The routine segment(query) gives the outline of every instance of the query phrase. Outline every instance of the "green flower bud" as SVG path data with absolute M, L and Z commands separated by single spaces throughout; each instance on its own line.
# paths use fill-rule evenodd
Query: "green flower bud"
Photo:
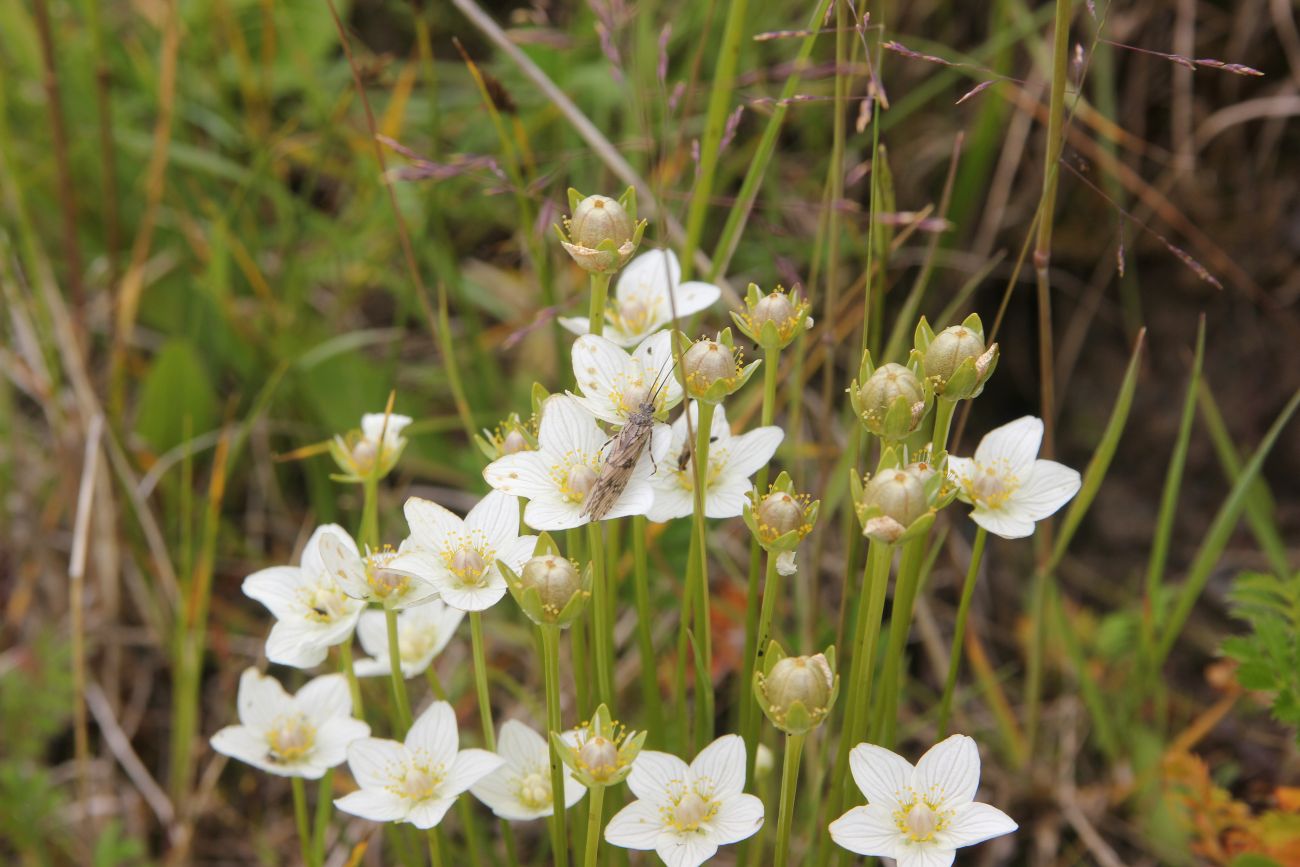
M 896 363 L 888 363 L 875 370 L 857 390 L 855 407 L 868 430 L 880 437 L 896 441 L 904 438 L 918 427 L 926 412 L 926 393 L 920 378 L 911 369 Z
M 585 196 L 573 189 L 569 190 L 571 217 L 565 221 L 565 229 L 557 228 L 562 245 L 578 265 L 589 272 L 605 274 L 613 273 L 623 266 L 635 251 L 641 240 L 646 225 L 645 221 L 636 221 L 636 202 L 634 188 L 630 187 L 618 201 L 601 195 Z
M 978 395 L 995 367 L 998 357 L 997 343 L 986 348 L 982 325 L 978 316 L 973 314 L 961 325 L 948 327 L 936 335 L 930 333 L 928 324 L 923 320 L 918 327 L 918 350 L 922 353 L 923 365 L 926 377 L 933 385 L 935 392 L 951 400 L 969 399 Z
M 788 474 L 783 471 L 765 494 L 751 493 L 743 511 L 744 520 L 763 548 L 770 552 L 787 553 L 795 551 L 802 539 L 810 533 L 817 518 L 819 503 L 805 494 L 796 492 Z
M 813 323 L 808 314 L 811 305 L 797 292 L 787 293 L 781 286 L 766 295 L 752 282 L 748 288 L 744 311 L 732 311 L 731 316 L 740 330 L 757 344 L 767 349 L 779 349 L 789 345 L 799 333 L 812 327 Z
M 730 329 L 725 329 L 714 339 L 702 338 L 684 347 L 681 362 L 681 374 L 686 393 L 693 399 L 715 404 L 736 391 L 748 380 L 758 366 L 758 360 L 744 366 L 740 351 L 735 347 Z M 686 338 L 679 336 L 679 341 L 685 342 Z
M 525 590 L 535 589 L 540 599 L 543 609 L 557 614 L 565 608 L 577 593 L 581 592 L 583 583 L 581 573 L 572 561 L 554 554 L 546 554 L 532 558 L 526 562 L 519 576 L 521 585 Z
M 556 732 L 551 732 L 551 742 L 561 759 L 571 771 L 574 777 L 588 787 L 615 785 L 627 778 L 648 733 L 630 731 L 612 719 L 606 705 L 602 704 L 597 709 L 591 720 L 576 731 L 571 742 Z
M 838 693 L 838 679 L 835 672 L 833 648 L 812 656 L 787 657 L 774 640 L 769 646 L 763 672 L 755 672 L 754 685 L 755 695 L 765 714 L 780 729 L 790 734 L 804 734 L 821 723 L 829 713 Z
M 512 596 L 531 620 L 538 625 L 569 626 L 582 611 L 591 593 L 592 572 L 590 567 L 580 570 L 574 562 L 563 557 L 549 534 L 541 533 L 534 548 L 534 553 L 517 574 L 505 562 L 497 561 Z

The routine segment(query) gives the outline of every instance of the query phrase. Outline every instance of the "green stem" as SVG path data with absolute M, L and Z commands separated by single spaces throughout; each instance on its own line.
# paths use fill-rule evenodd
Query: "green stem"
M 554 625 L 539 626 L 542 638 L 548 733 L 546 740 L 551 741 L 550 734 L 563 732 L 561 713 L 559 679 L 559 627 Z M 554 809 L 550 821 L 552 853 L 552 861 L 555 867 L 566 867 L 568 858 L 564 797 L 564 769 L 559 755 L 552 744 L 549 755 Z
M 781 594 L 781 577 L 776 568 L 777 554 L 768 551 L 767 555 L 760 614 L 753 635 L 753 645 L 747 640 L 742 684 L 749 687 L 743 691 L 742 704 L 742 724 L 741 733 L 748 751 L 747 779 L 754 779 L 758 740 L 759 712 L 753 690 L 754 671 L 762 670 L 771 635 L 771 622 L 776 604 Z
M 385 607 L 384 611 L 386 620 L 392 690 L 399 724 L 404 730 L 409 729 L 412 723 L 412 715 L 401 665 L 400 649 L 398 633 L 397 613 L 393 608 Z
M 703 661 L 704 683 L 697 683 L 697 702 L 703 698 L 701 713 L 702 730 L 697 732 L 697 743 L 702 744 L 712 741 L 713 706 L 712 656 L 705 504 L 708 477 L 710 434 L 716 405 L 705 402 L 697 402 L 698 410 L 695 433 L 696 441 L 692 460 L 694 467 L 694 496 L 693 533 L 696 539 L 697 557 L 695 588 L 696 593 L 694 614 L 695 636 Z
M 292 777 L 292 785 L 295 816 L 300 845 L 300 850 L 303 863 L 306 867 L 313 867 L 314 863 L 312 844 L 312 839 L 308 823 L 308 812 L 304 779 L 300 777 Z
M 590 274 L 591 291 L 589 313 L 589 329 L 592 334 L 598 336 L 602 336 L 605 319 L 605 310 L 607 302 L 609 285 L 611 278 L 611 274 L 594 272 Z
M 940 396 L 936 402 L 933 433 L 931 439 L 934 453 L 946 449 L 952 419 L 955 411 L 956 401 Z
M 439 829 L 436 827 L 427 830 L 427 837 L 430 860 L 432 867 L 441 867 L 444 863 L 441 850 L 441 841 L 439 837 Z
M 319 782 L 317 805 L 312 827 L 312 842 L 313 864 L 324 864 L 326 837 L 332 810 L 332 791 L 333 769 L 328 769 Z
M 489 691 L 488 687 L 485 648 L 480 611 L 470 611 L 469 616 L 471 628 L 472 650 L 476 691 L 484 740 L 487 750 L 495 751 L 496 745 Z
M 785 867 L 789 859 L 790 837 L 801 756 L 806 735 L 787 734 L 783 764 L 779 812 L 778 834 L 774 862 L 775 867 Z
M 378 479 L 377 472 L 372 472 L 363 480 L 363 510 L 359 535 L 363 550 L 367 548 L 372 549 L 378 548 L 379 540 L 378 517 Z
M 987 531 L 981 526 L 977 531 L 974 541 L 954 627 L 949 668 L 941 701 L 938 722 L 939 740 L 947 737 L 952 698 L 961 663 L 965 629 L 968 616 L 987 537 Z
M 597 861 L 598 848 L 603 824 L 603 812 L 604 786 L 595 786 L 589 789 L 588 819 L 584 861 L 585 867 L 596 867 Z
M 589 551 L 593 570 L 593 593 L 590 606 L 592 634 L 591 638 L 595 659 L 597 693 L 600 702 L 609 706 L 613 706 L 612 668 L 612 634 L 609 614 L 607 576 L 602 527 L 597 521 L 588 524 Z
M 340 666 L 347 679 L 353 708 L 353 716 L 364 721 L 364 715 L 361 692 L 358 679 L 355 673 L 353 659 L 352 648 L 353 636 L 349 636 L 339 647 L 340 659 Z
M 906 543 L 903 549 L 890 618 L 889 638 L 883 672 L 886 679 L 880 700 L 876 705 L 879 716 L 871 730 L 880 734 L 873 742 L 888 749 L 893 747 L 903 676 L 903 656 L 910 630 L 913 611 L 928 534 L 913 539 Z
M 632 537 L 634 590 L 638 614 L 637 635 L 643 700 L 642 705 L 647 715 L 648 730 L 657 738 L 663 736 L 662 727 L 661 698 L 659 689 L 657 659 L 654 652 L 653 625 L 648 584 L 648 568 L 646 546 L 647 519 L 643 516 L 633 516 L 630 531 Z

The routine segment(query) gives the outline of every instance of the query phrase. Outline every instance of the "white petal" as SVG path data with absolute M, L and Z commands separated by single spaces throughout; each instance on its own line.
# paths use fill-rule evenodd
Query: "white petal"
M 250 598 L 263 604 L 275 618 L 282 620 L 294 617 L 300 611 L 299 590 L 309 580 L 298 567 L 284 566 L 276 566 L 260 570 L 246 577 L 241 586 L 242 593 Z
M 400 573 L 423 582 L 432 583 L 446 573 L 445 562 L 430 549 L 405 544 L 405 550 L 401 550 L 384 565 L 386 570 Z
M 357 590 L 366 587 L 365 571 L 359 556 L 353 547 L 349 547 L 350 538 L 346 539 L 333 531 L 320 534 L 318 547 L 326 572 L 337 580 L 345 591 L 355 596 Z
M 667 753 L 651 750 L 643 750 L 634 761 L 627 783 L 633 794 L 642 799 L 658 804 L 666 799 L 670 784 L 684 782 L 689 772 L 687 764 L 679 758 Z
M 936 842 L 940 842 L 945 846 L 954 849 L 972 845 L 1016 831 L 1018 826 L 1010 817 L 995 807 L 981 802 L 972 802 L 959 807 L 949 826 L 940 835 Z
M 543 499 L 539 498 L 530 500 L 525 508 L 524 519 L 528 526 L 539 531 L 552 531 L 575 528 L 586 524 L 590 521 L 581 515 L 582 506 L 550 498 Z
M 264 767 L 269 746 L 266 740 L 259 731 L 248 726 L 228 726 L 215 733 L 210 739 L 211 747 L 218 753 L 258 767 Z
M 942 848 L 936 842 L 922 843 L 912 843 L 904 837 L 894 851 L 897 867 L 949 867 L 955 859 L 955 850 Z
M 747 478 L 769 463 L 784 437 L 784 430 L 775 426 L 757 428 L 739 436 L 731 438 L 727 446 L 726 473 Z
M 605 840 L 612 845 L 632 850 L 649 850 L 655 848 L 660 835 L 664 830 L 664 822 L 658 806 L 646 800 L 637 800 L 629 804 L 612 817 L 606 826 L 604 834 Z
M 628 483 L 615 503 L 601 520 L 609 520 L 622 517 L 647 514 L 653 506 L 655 499 L 655 494 L 647 480 L 633 478 Z
M 326 658 L 329 645 L 322 641 L 320 631 L 310 624 L 299 621 L 279 620 L 273 625 L 268 637 L 265 650 L 268 660 L 274 663 L 302 669 L 312 668 L 322 663 Z
M 312 762 L 322 767 L 331 768 L 343 763 L 346 759 L 348 747 L 354 742 L 367 737 L 370 732 L 369 726 L 363 721 L 348 717 L 331 719 L 317 729 L 316 736 L 311 755 Z
M 680 282 L 680 265 L 674 251 L 665 249 L 651 249 L 632 259 L 621 272 L 616 284 L 615 295 L 617 301 L 622 302 L 632 298 L 647 299 L 666 296 L 670 284 L 675 285 Z
M 323 534 L 328 533 L 335 535 L 342 544 L 344 548 L 359 556 L 359 550 L 352 536 L 342 527 L 336 524 L 326 524 L 317 527 L 303 549 L 300 565 L 304 573 L 309 576 L 316 576 L 327 572 L 324 562 L 319 549 L 320 539 Z
M 441 763 L 445 766 L 450 766 L 456 757 L 458 745 L 458 728 L 454 711 L 451 705 L 444 701 L 436 701 L 429 706 L 415 721 L 406 736 L 404 743 L 408 750 L 422 750 L 427 753 L 432 763 Z
M 506 544 L 496 552 L 496 558 L 508 566 L 517 573 L 533 555 L 536 548 L 537 536 L 531 535 L 524 535 Z
M 1023 479 L 1019 488 L 1012 495 L 1006 505 L 1009 511 L 1017 512 L 1023 517 L 1031 521 L 1038 521 L 1055 513 L 1075 496 L 1081 486 L 1081 475 L 1073 469 L 1052 461 L 1035 460 L 1027 478 Z
M 283 714 L 291 708 L 292 700 L 275 678 L 260 673 L 254 668 L 247 668 L 241 675 L 237 696 L 238 717 L 243 724 L 262 731 L 269 728 L 277 717 Z
M 947 460 L 947 468 L 949 478 L 957 488 L 958 497 L 964 502 L 970 502 L 968 495 L 963 484 L 967 480 L 971 479 L 977 470 L 976 462 L 971 458 L 964 458 L 950 455 Z
M 775 566 L 778 573 L 784 577 L 788 577 L 797 573 L 798 569 L 796 561 L 796 552 L 790 551 L 778 553 Z
M 426 499 L 410 496 L 404 506 L 404 513 L 413 539 L 420 548 L 432 551 L 445 550 L 453 544 L 454 540 L 462 536 L 466 525 L 462 519 L 441 505 Z
M 713 840 L 720 845 L 727 845 L 750 837 L 762 827 L 764 819 L 764 808 L 761 800 L 752 795 L 740 794 L 726 799 L 718 806 L 718 810 L 708 823 Z
M 437 590 L 434 584 L 420 575 L 407 572 L 405 573 L 410 580 L 409 584 L 400 595 L 390 596 L 386 601 L 386 605 L 399 612 L 422 605 L 437 599 Z
M 912 785 L 914 767 L 900 756 L 882 747 L 864 743 L 854 747 L 850 755 L 850 767 L 854 780 L 869 802 L 892 809 L 897 808 L 906 789 Z
M 508 588 L 504 578 L 498 574 L 491 577 L 484 585 L 469 585 L 462 583 L 457 576 L 441 576 L 436 583 L 439 596 L 449 606 L 462 611 L 483 611 L 493 606 L 503 598 Z
M 352 708 L 351 696 L 346 678 L 341 674 L 330 674 L 315 678 L 303 686 L 294 698 L 294 705 L 318 727 L 331 718 L 350 716 Z
M 504 764 L 504 760 L 494 753 L 480 749 L 467 749 L 458 753 L 450 767 L 447 777 L 439 787 L 439 794 L 448 797 L 460 794 L 499 768 Z
M 590 454 L 597 453 L 608 439 L 600 431 L 593 416 L 589 413 L 572 397 L 565 395 L 553 395 L 544 402 L 539 432 L 539 443 L 542 451 L 561 455 L 574 451 Z
M 690 773 L 694 780 L 711 780 L 713 796 L 723 798 L 743 792 L 746 767 L 746 754 L 744 740 L 738 735 L 730 734 L 720 737 L 700 751 L 690 765 Z
M 738 477 L 724 477 L 716 483 L 709 485 L 705 493 L 705 516 L 712 519 L 724 519 L 741 516 L 749 499 L 748 495 L 754 487 L 748 478 Z
M 407 416 L 394 413 L 369 413 L 363 415 L 361 422 L 361 431 L 365 437 L 374 441 L 378 441 L 382 435 L 391 438 L 400 434 L 401 430 L 411 423 L 412 419 Z
M 472 532 L 477 531 L 482 533 L 489 546 L 497 550 L 519 535 L 520 508 L 518 498 L 501 491 L 493 491 L 488 494 L 471 509 L 464 522 L 466 530 Z
M 610 398 L 615 389 L 626 384 L 626 380 L 634 374 L 631 356 L 621 348 L 605 337 L 588 333 L 575 341 L 571 351 L 571 359 L 576 383 L 585 396 Z
M 993 510 L 977 505 L 971 513 L 970 517 L 978 525 L 998 536 L 1005 539 L 1015 539 L 1028 537 L 1034 533 L 1034 522 L 1004 508 Z
M 385 788 L 403 775 L 409 753 L 402 744 L 391 740 L 375 738 L 364 738 L 349 743 L 347 751 L 347 758 L 350 772 L 360 787 L 367 789 Z
M 569 809 L 582 799 L 586 792 L 586 787 L 569 774 L 564 774 L 564 808 Z
M 535 451 L 524 451 L 504 456 L 489 464 L 483 471 L 483 476 L 487 483 L 496 490 L 530 499 L 555 493 L 556 485 L 549 475 L 550 457 Z
M 721 295 L 720 287 L 707 283 L 698 281 L 687 281 L 676 286 L 675 295 L 676 311 L 678 318 L 683 318 L 703 310 L 715 303 Z
M 408 813 L 406 821 L 421 829 L 429 829 L 439 824 L 455 801 L 454 796 L 445 798 L 427 799 L 413 806 Z
M 644 339 L 633 352 L 633 357 L 640 365 L 642 373 L 646 376 L 650 384 L 654 384 L 663 389 L 663 405 L 668 408 L 680 402 L 682 391 L 681 384 L 671 368 L 674 363 L 672 345 L 672 332 L 668 330 L 661 330 Z
M 892 857 L 901 834 L 892 818 L 890 808 L 877 804 L 855 807 L 830 824 L 829 833 L 836 844 L 859 855 L 882 857 Z
M 407 816 L 408 802 L 394 793 L 380 789 L 363 789 L 334 800 L 334 804 L 340 811 L 372 821 L 381 822 L 400 821 Z
M 361 615 L 357 627 L 357 636 L 363 649 L 370 655 L 378 659 L 386 659 L 388 654 L 387 629 L 385 615 L 380 610 L 365 610 Z
M 983 438 L 977 448 L 974 456 L 976 463 L 983 467 L 1005 461 L 1008 469 L 1018 475 L 1020 470 L 1029 468 L 1037 456 L 1043 433 L 1043 423 L 1041 419 L 1031 416 L 1025 416 L 988 432 Z
M 693 494 L 678 484 L 675 479 L 668 479 L 654 487 L 654 501 L 647 513 L 648 520 L 657 523 L 665 523 L 671 520 L 688 516 L 693 512 Z
M 358 677 L 391 677 L 391 666 L 386 651 L 377 658 L 362 658 L 355 661 L 354 666 L 354 674 Z
M 667 831 L 659 837 L 655 851 L 668 867 L 697 867 L 712 858 L 717 852 L 718 844 L 705 835 L 698 833 L 682 833 Z
M 583 335 L 590 332 L 589 317 L 559 317 L 557 320 L 560 325 L 571 333 L 578 335 Z
M 525 806 L 515 794 L 518 778 L 508 767 L 504 767 L 487 776 L 470 788 L 471 794 L 488 807 L 498 817 L 512 821 L 528 821 L 551 815 L 551 807 L 532 808 Z
M 501 726 L 497 742 L 497 753 L 513 768 L 525 768 L 534 763 L 544 763 L 549 761 L 549 747 L 547 741 L 529 726 L 518 720 L 512 719 L 507 721 Z
M 912 785 L 921 796 L 939 798 L 948 810 L 973 801 L 980 779 L 980 758 L 976 742 L 968 736 L 957 734 L 950 737 L 930 748 L 917 763 Z

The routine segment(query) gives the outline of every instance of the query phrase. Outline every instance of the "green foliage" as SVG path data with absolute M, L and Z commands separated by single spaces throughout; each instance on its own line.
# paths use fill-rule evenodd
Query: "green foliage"
M 1247 689 L 1274 692 L 1271 713 L 1280 722 L 1297 730 L 1297 739 L 1300 743 L 1300 571 L 1286 578 L 1264 573 L 1244 573 L 1238 576 L 1229 597 L 1233 615 L 1249 623 L 1251 634 L 1226 639 L 1222 645 L 1223 652 L 1240 663 L 1237 675 L 1240 684 Z

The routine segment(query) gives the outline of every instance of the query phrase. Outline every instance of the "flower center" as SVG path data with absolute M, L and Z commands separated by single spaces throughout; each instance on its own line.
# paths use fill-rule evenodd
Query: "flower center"
M 580 763 L 594 778 L 599 779 L 607 778 L 616 772 L 619 764 L 617 746 L 607 738 L 597 735 L 586 741 L 579 750 L 578 757 Z
M 950 818 L 950 812 L 937 810 L 926 800 L 918 800 L 903 807 L 894 813 L 895 823 L 900 832 L 914 843 L 925 843 L 933 841 L 936 835 L 948 825 Z
M 552 806 L 552 792 L 549 774 L 534 770 L 518 779 L 518 797 L 520 802 L 530 809 L 539 809 Z
M 411 582 L 408 576 L 386 569 L 387 564 L 395 557 L 397 552 L 389 548 L 369 554 L 366 559 L 366 572 L 367 584 L 374 597 L 380 600 L 386 600 L 391 597 L 399 597 L 409 589 Z
M 269 761 L 278 764 L 291 764 L 301 760 L 310 752 L 314 745 L 316 729 L 303 714 L 276 717 L 271 729 L 266 733 Z
M 590 466 L 585 463 L 574 463 L 563 473 L 559 483 L 560 494 L 566 502 L 575 503 L 582 503 L 590 492 L 598 477 L 597 472 Z
M 725 448 L 719 448 L 718 443 L 714 442 L 709 449 L 708 462 L 706 473 L 706 490 L 716 484 L 722 476 L 727 454 Z M 693 492 L 695 480 L 694 457 L 694 450 L 692 446 L 690 459 L 684 468 L 674 467 L 672 470 L 681 488 L 687 491 Z
M 976 468 L 973 475 L 964 480 L 964 486 L 971 500 L 991 508 L 998 508 L 1006 502 L 1019 486 L 1020 480 L 1011 472 L 1006 460 Z
M 637 297 L 630 297 L 619 303 L 612 309 L 607 310 L 607 317 L 611 324 L 628 335 L 636 335 L 647 331 L 658 305 L 649 303 Z
M 302 590 L 301 598 L 306 610 L 306 617 L 314 622 L 329 624 L 347 615 L 349 598 L 335 586 L 317 586 Z
M 669 810 L 669 823 L 675 830 L 684 832 L 695 831 L 705 822 L 712 818 L 717 811 L 717 806 L 699 795 L 695 790 L 691 788 Z
M 400 659 L 403 664 L 412 665 L 422 662 L 424 657 L 436 641 L 437 635 L 432 629 L 408 629 L 400 633 L 398 641 Z
M 649 402 L 650 394 L 642 379 L 638 377 L 623 388 L 615 392 L 615 403 L 620 413 L 629 415 L 639 410 L 642 404 Z
M 447 564 L 450 571 L 466 585 L 478 585 L 482 583 L 482 578 L 487 569 L 488 563 L 483 554 L 476 548 L 467 544 L 463 544 L 452 553 Z
M 413 801 L 423 801 L 434 797 L 442 780 L 441 766 L 435 767 L 424 765 L 415 765 L 407 768 L 403 777 L 392 787 L 395 793 Z

